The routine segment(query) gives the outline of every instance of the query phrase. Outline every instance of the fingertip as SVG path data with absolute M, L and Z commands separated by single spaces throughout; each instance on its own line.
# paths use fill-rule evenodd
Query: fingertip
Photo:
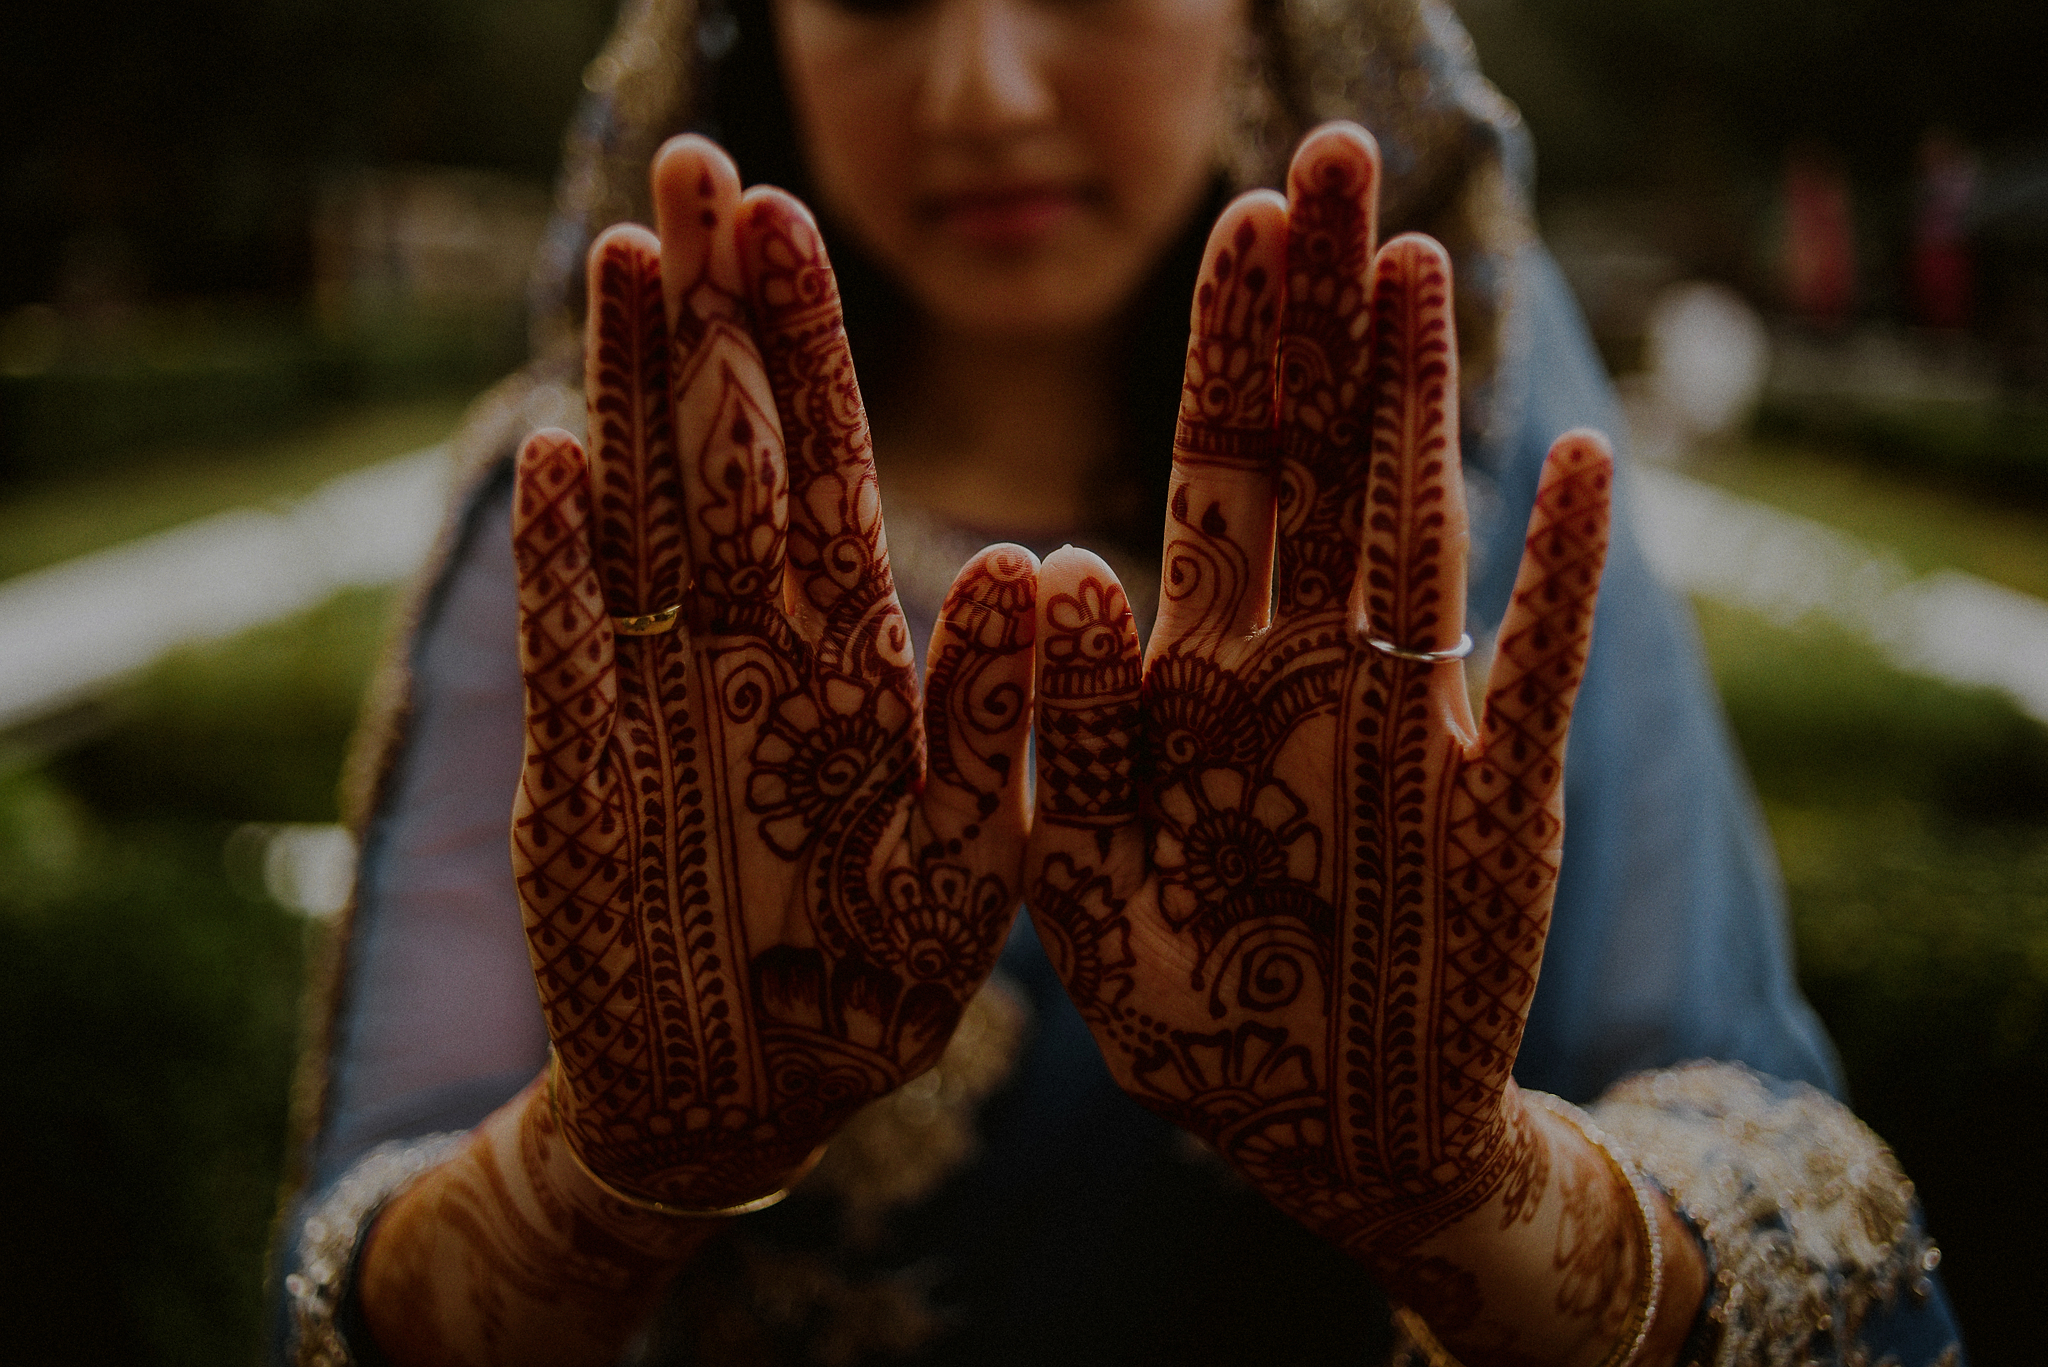
M 1114 655 L 1137 661 L 1141 648 L 1128 598 L 1114 569 L 1095 552 L 1069 544 L 1048 555 L 1038 569 L 1037 592 L 1041 637 L 1050 642 L 1042 653 L 1041 667 L 1054 669 L 1075 664 L 1075 657 L 1058 643 L 1083 639 L 1090 642 L 1085 654 L 1100 661 Z
M 787 191 L 766 185 L 753 187 L 742 196 L 737 213 L 739 257 L 747 294 L 757 316 L 770 328 L 789 310 L 805 310 L 836 294 L 836 284 L 820 228 L 807 206 Z
M 740 198 L 740 221 L 749 231 L 758 226 L 773 226 L 803 234 L 814 239 L 821 238 L 815 217 L 804 202 L 793 194 L 777 186 L 762 184 L 748 188 Z
M 713 140 L 699 133 L 685 133 L 669 138 L 655 154 L 650 171 L 650 181 L 656 205 L 671 204 L 682 206 L 699 200 L 737 196 L 740 183 L 739 170 L 730 155 Z
M 733 246 L 733 229 L 740 192 L 739 174 L 732 160 L 717 144 L 697 133 L 671 138 L 657 153 L 650 173 L 664 304 L 674 327 L 685 312 L 726 312 L 725 308 L 702 299 L 686 307 L 684 298 L 701 284 L 711 284 L 721 295 L 738 296 L 740 284 Z
M 538 485 L 545 489 L 557 487 L 563 479 L 581 474 L 586 466 L 582 445 L 574 435 L 556 426 L 534 430 L 522 443 L 516 459 L 517 476 L 521 485 Z
M 584 452 L 576 437 L 561 428 L 544 428 L 531 433 L 522 444 L 516 458 L 513 521 L 514 553 L 523 576 L 539 571 L 564 540 L 579 540 L 588 516 L 590 496 Z
M 594 274 L 609 260 L 658 260 L 660 248 L 659 239 L 646 227 L 637 223 L 621 222 L 606 228 L 593 240 L 589 254 L 590 267 Z
M 942 620 L 953 633 L 979 647 L 991 650 L 1029 644 L 1035 634 L 1038 560 L 1027 548 L 1004 542 L 984 548 L 965 564 L 949 589 Z
M 996 543 L 985 547 L 970 558 L 967 568 L 985 567 L 992 573 L 1009 580 L 1029 578 L 1035 581 L 1040 565 L 1039 558 L 1026 547 L 1013 543 Z
M 1378 273 L 1397 273 L 1410 278 L 1433 271 L 1441 272 L 1448 280 L 1451 268 L 1450 255 L 1440 242 L 1425 233 L 1411 231 L 1403 233 L 1391 239 L 1379 249 L 1376 264 Z
M 1278 191 L 1262 188 L 1240 193 L 1220 214 L 1207 240 L 1200 279 L 1205 285 L 1214 280 L 1234 278 L 1244 279 L 1255 269 L 1275 274 L 1284 245 L 1288 202 Z M 1200 303 L 1198 299 L 1196 317 L 1200 320 Z
M 1545 470 L 1547 476 L 1554 470 L 1557 477 L 1586 473 L 1613 471 L 1613 460 L 1611 446 L 1604 433 L 1592 428 L 1578 428 L 1566 432 L 1557 438 L 1546 457 Z
M 1603 531 L 1612 493 L 1613 457 L 1605 435 L 1593 429 L 1576 429 L 1559 436 L 1548 453 L 1539 480 L 1537 507 L 1546 513 L 1551 526 L 1570 527 L 1575 515 L 1592 512 L 1598 525 L 1578 527 L 1580 536 L 1598 536 Z
M 632 296 L 649 273 L 658 272 L 661 248 L 659 240 L 643 225 L 621 222 L 606 228 L 593 240 L 586 257 L 587 297 L 592 306 L 589 317 L 590 325 L 595 327 L 601 317 L 597 301 Z
M 1377 142 L 1367 130 L 1353 121 L 1337 120 L 1320 125 L 1304 137 L 1291 160 L 1289 174 L 1289 200 L 1297 202 L 1309 193 L 1326 194 L 1334 192 L 1359 194 L 1376 190 L 1382 160 Z
M 1117 582 L 1117 575 L 1111 566 L 1093 551 L 1068 543 L 1049 554 L 1038 566 L 1041 585 L 1052 581 L 1069 582 L 1092 576 L 1111 582 Z

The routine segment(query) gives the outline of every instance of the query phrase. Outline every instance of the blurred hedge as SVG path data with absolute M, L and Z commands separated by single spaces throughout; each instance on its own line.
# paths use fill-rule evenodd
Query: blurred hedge
M 1752 616 L 1708 606 L 1700 614 L 1724 700 L 1762 798 L 1785 872 L 1803 987 L 1837 1041 L 1858 1113 L 1894 1146 L 1921 1191 L 1931 1228 L 1947 1253 L 1944 1272 L 1976 1360 L 1989 1363 L 2031 1361 L 2038 1334 L 2030 1310 L 2033 1232 L 2048 1224 L 2048 1195 L 2025 1176 L 2040 1162 L 2039 1099 L 2048 1092 L 2048 731 L 2001 694 L 1900 674 L 1860 642 L 1825 629 L 1787 631 Z
M 452 394 L 471 395 L 524 361 L 527 342 L 523 306 L 399 313 L 355 319 L 346 328 L 319 328 L 303 310 L 282 307 L 167 310 L 129 323 L 110 339 L 51 314 L 53 364 L 11 374 L 0 368 L 0 488 L 145 461 L 163 444 L 242 443 L 301 427 L 344 405 L 401 401 Z

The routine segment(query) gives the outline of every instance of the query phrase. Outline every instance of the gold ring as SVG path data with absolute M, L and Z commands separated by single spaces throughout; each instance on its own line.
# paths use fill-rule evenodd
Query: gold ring
M 633 616 L 610 616 L 615 634 L 636 637 L 662 634 L 673 630 L 678 617 L 681 605 L 677 604 L 648 614 Z

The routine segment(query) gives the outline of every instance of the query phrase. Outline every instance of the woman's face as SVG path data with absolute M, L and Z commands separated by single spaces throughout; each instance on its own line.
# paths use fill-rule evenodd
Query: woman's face
M 782 62 L 806 156 L 823 208 L 851 230 L 938 326 L 994 338 L 1055 336 L 1093 329 L 1113 317 L 1181 228 L 1209 183 L 1226 108 L 1226 82 L 1245 22 L 1243 0 L 775 0 Z

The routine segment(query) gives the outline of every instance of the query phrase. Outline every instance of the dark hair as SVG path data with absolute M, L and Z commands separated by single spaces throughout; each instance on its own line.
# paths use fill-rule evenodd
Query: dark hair
M 770 0 L 717 0 L 706 8 L 698 26 L 696 126 L 730 151 L 747 182 L 777 184 L 816 208 L 839 283 L 849 337 L 866 392 L 887 407 L 904 381 L 917 325 L 916 310 L 900 288 L 816 202 L 783 83 Z M 1228 196 L 1220 173 L 1209 193 L 1137 292 L 1121 321 L 1120 373 L 1112 378 L 1119 424 L 1114 458 L 1095 473 L 1087 524 L 1075 530 L 1110 538 L 1132 552 L 1157 552 L 1162 534 L 1164 501 L 1187 342 L 1190 302 L 1208 230 Z

